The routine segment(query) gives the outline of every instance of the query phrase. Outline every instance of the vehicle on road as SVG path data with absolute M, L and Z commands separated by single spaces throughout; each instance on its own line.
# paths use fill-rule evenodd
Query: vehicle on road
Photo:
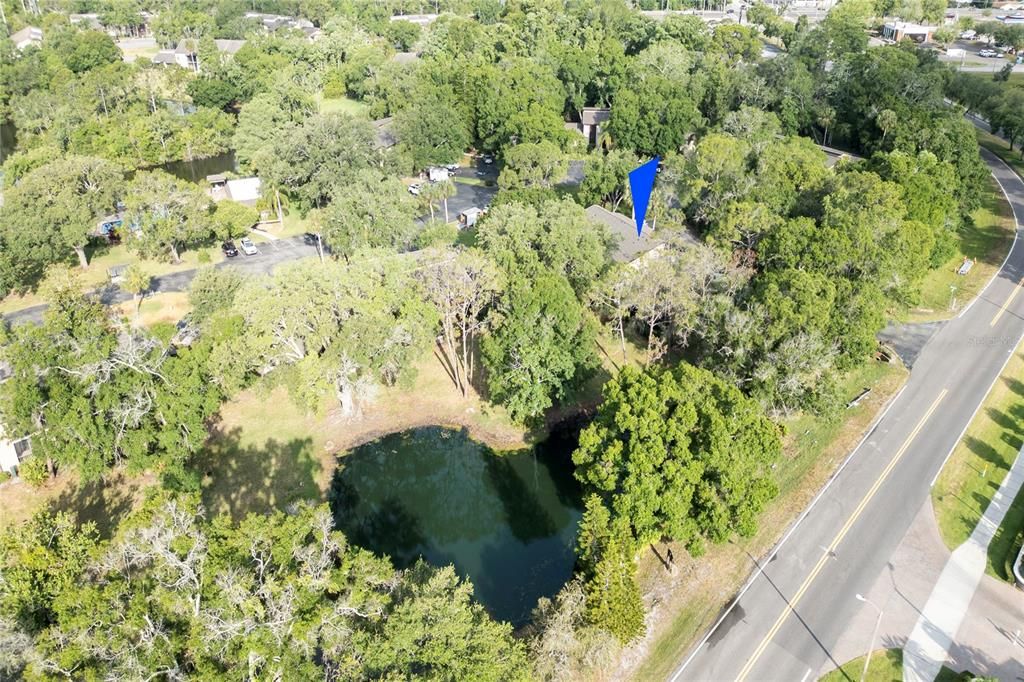
M 248 256 L 255 255 L 259 253 L 259 249 L 255 245 L 248 237 L 246 237 L 241 239 L 239 243 L 241 250 L 244 254 Z
M 973 40 L 977 36 L 977 32 L 973 30 L 965 30 L 959 34 L 959 38 L 965 40 Z
M 238 251 L 235 245 L 232 241 L 225 241 L 221 247 L 222 251 L 226 257 L 230 258 L 238 256 Z
M 418 184 L 413 184 L 408 187 L 408 192 L 414 196 L 418 196 L 421 191 L 421 185 L 417 183 Z
M 458 164 L 454 163 L 452 164 L 448 164 L 444 166 L 450 173 L 454 173 L 458 170 L 459 166 Z
M 490 154 L 485 154 L 482 158 L 482 162 L 485 164 L 489 165 L 494 163 L 494 156 Z
M 978 56 L 985 58 L 1000 58 L 1004 56 L 1002 52 L 997 52 L 996 50 L 988 49 L 984 49 L 978 52 Z

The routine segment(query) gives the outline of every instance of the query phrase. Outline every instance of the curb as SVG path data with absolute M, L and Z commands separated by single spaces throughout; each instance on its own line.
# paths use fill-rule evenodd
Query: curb
M 1024 576 L 1021 571 L 1022 567 L 1024 564 L 1024 546 L 1023 544 L 1018 554 L 1012 568 L 1012 570 L 1016 585 L 1020 589 L 1024 589 Z

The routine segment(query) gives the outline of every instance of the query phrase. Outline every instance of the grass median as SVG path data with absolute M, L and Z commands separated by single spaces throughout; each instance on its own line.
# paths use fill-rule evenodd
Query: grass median
M 873 389 L 858 406 L 845 411 L 839 419 L 828 420 L 804 414 L 786 421 L 787 435 L 784 446 L 784 456 L 776 468 L 781 492 L 762 516 L 757 534 L 750 539 L 737 538 L 726 544 L 713 546 L 699 559 L 691 559 L 682 547 L 673 547 L 677 568 L 676 576 L 669 576 L 652 552 L 645 552 L 640 564 L 639 579 L 647 598 L 654 601 L 652 635 L 638 647 L 644 660 L 632 673 L 633 680 L 667 679 L 686 652 L 716 619 L 754 568 L 753 560 L 766 554 L 853 449 L 884 406 L 905 382 L 908 373 L 902 366 L 870 362 L 845 376 L 840 394 L 852 398 L 866 387 Z
M 903 678 L 903 655 L 901 649 L 881 649 L 873 652 L 866 675 L 862 678 L 866 682 L 900 682 Z M 859 681 L 864 670 L 864 655 L 846 663 L 839 668 L 821 677 L 819 682 L 855 682 Z
M 990 391 L 977 414 L 941 472 L 932 491 L 932 502 L 940 534 L 951 551 L 967 540 L 977 525 L 1024 444 L 1024 383 L 1019 379 L 1024 373 L 1024 346 L 1019 346 Z M 1011 567 L 1019 546 L 1019 536 L 1024 530 L 1024 494 L 1020 494 L 1011 506 L 988 548 L 987 573 L 1001 579 L 1013 582 Z
M 975 298 L 998 270 L 1012 244 L 1016 227 L 1012 210 L 995 180 L 989 176 L 980 207 L 971 213 L 971 220 L 959 230 L 956 254 L 941 266 L 929 272 L 921 282 L 921 300 L 918 306 L 907 313 L 907 322 L 926 322 L 950 318 Z M 975 262 L 968 275 L 958 275 L 958 270 L 966 257 Z

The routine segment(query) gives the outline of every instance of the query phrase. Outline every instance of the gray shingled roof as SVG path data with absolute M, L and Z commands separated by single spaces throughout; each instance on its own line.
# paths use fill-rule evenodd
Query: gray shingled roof
M 379 119 L 372 122 L 375 134 L 375 141 L 374 146 L 378 149 L 386 149 L 394 146 L 398 141 L 393 129 L 393 117 L 386 117 L 388 118 Z
M 607 226 L 615 242 L 615 246 L 612 255 L 613 260 L 620 263 L 629 263 L 665 242 L 655 236 L 649 227 L 644 230 L 641 236 L 637 236 L 635 222 L 628 217 L 610 211 L 598 205 L 590 205 L 585 212 L 589 219 Z
M 605 123 L 610 119 L 610 109 L 604 108 L 586 107 L 581 112 L 581 123 L 585 125 L 592 125 Z

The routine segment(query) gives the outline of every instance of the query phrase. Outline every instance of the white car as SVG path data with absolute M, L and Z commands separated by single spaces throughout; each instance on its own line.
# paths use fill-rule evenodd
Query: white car
M 421 191 L 421 185 L 417 184 L 413 184 L 408 187 L 408 192 L 414 196 L 418 196 Z
M 984 49 L 978 52 L 980 57 L 987 58 L 1000 58 L 1004 56 L 1003 53 L 990 49 Z
M 959 38 L 965 40 L 972 40 L 977 36 L 977 32 L 973 30 L 967 30 L 959 33 Z
M 255 255 L 259 253 L 259 251 L 255 245 L 248 237 L 243 237 L 239 242 L 239 246 L 242 252 L 247 256 Z

